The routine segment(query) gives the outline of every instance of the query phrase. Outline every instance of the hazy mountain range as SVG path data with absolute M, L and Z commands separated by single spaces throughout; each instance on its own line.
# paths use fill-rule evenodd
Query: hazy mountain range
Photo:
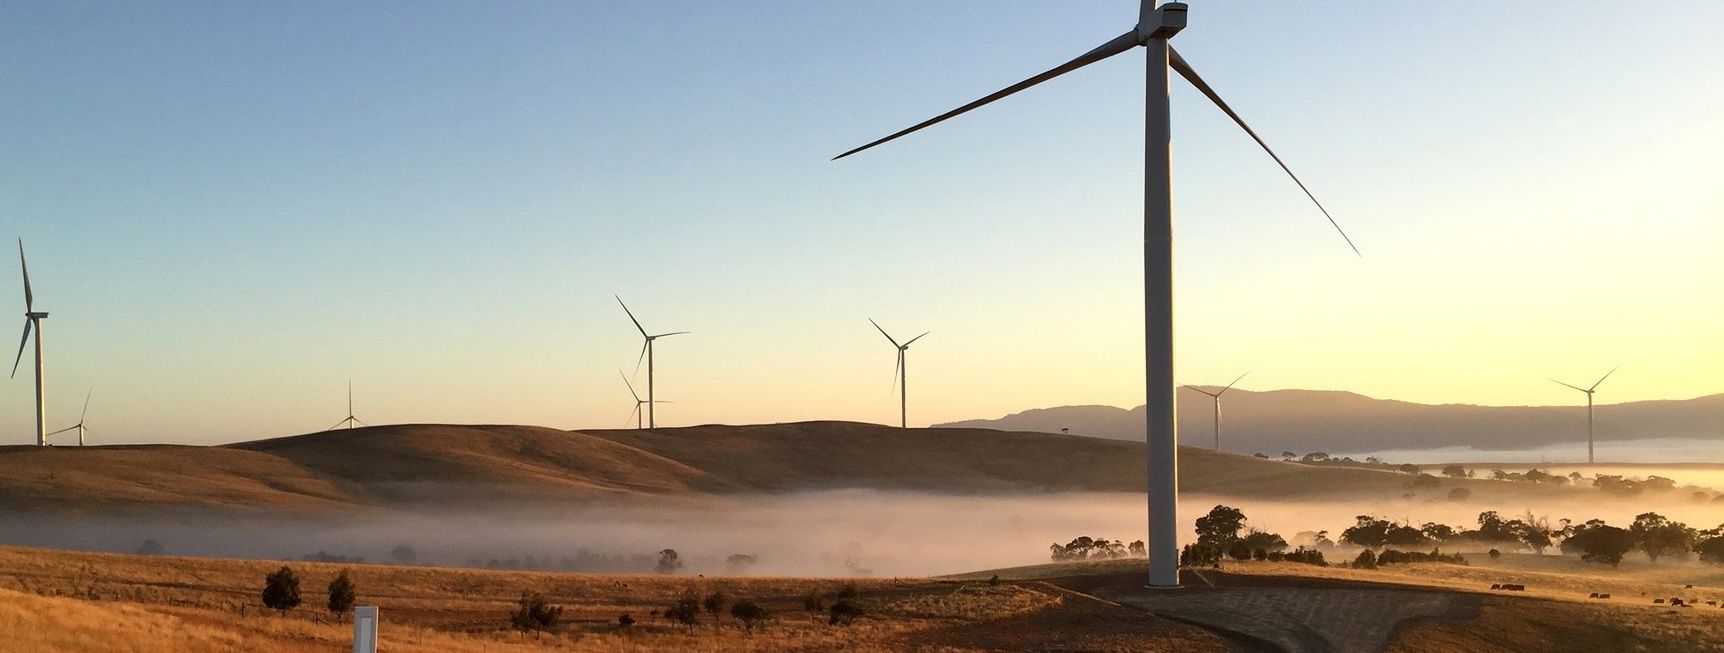
M 1223 396 L 1221 445 L 1226 452 L 1278 454 L 1283 451 L 1362 452 L 1463 446 L 1484 450 L 1523 449 L 1561 443 L 1584 443 L 1587 431 L 1585 406 L 1485 406 L 1456 404 L 1434 405 L 1378 399 L 1343 391 L 1280 390 L 1257 392 L 1233 389 Z M 1617 441 L 1671 438 L 1724 441 L 1724 393 L 1692 399 L 1633 402 L 1596 406 L 1596 440 Z M 1104 438 L 1140 441 L 1145 437 L 1144 409 L 1093 405 L 1034 409 L 996 419 L 967 420 L 935 426 L 961 428 L 989 428 L 1013 431 L 1062 432 Z M 1182 444 L 1204 447 L 1212 445 L 1212 399 L 1184 388 L 1178 394 L 1179 424 Z

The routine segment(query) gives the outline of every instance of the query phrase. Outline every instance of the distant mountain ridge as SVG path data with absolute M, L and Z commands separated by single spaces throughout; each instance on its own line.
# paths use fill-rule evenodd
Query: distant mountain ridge
M 1585 406 L 1483 406 L 1463 404 L 1433 405 L 1373 398 L 1351 392 L 1299 390 L 1250 391 L 1234 388 L 1223 397 L 1221 445 L 1225 452 L 1277 454 L 1283 450 L 1349 452 L 1465 446 L 1483 450 L 1507 450 L 1585 441 L 1586 417 Z M 1596 438 L 1600 441 L 1627 441 L 1660 438 L 1686 438 L 1724 442 L 1724 393 L 1685 400 L 1658 400 L 1596 406 Z M 1143 440 L 1145 429 L 1143 406 L 1131 410 L 1110 406 L 1088 405 L 1033 409 L 994 419 L 969 420 L 935 425 L 952 428 L 980 428 L 1057 433 L 1068 428 L 1070 434 L 1122 440 Z M 1212 401 L 1208 396 L 1183 388 L 1178 394 L 1179 425 L 1182 444 L 1208 448 L 1212 443 Z

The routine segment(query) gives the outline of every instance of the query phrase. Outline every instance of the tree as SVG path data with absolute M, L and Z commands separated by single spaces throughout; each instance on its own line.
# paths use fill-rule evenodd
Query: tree
M 1450 526 L 1433 522 L 1428 522 L 1419 529 L 1426 537 L 1435 542 L 1445 542 L 1455 537 L 1456 533 L 1455 529 Z
M 399 564 L 409 565 L 417 563 L 417 553 L 415 547 L 405 544 L 400 544 L 393 548 L 390 553 L 390 557 L 392 561 Z
M 1365 549 L 1358 555 L 1353 563 L 1353 568 L 1366 569 L 1375 569 L 1377 566 L 1377 555 L 1370 549 Z
M 826 610 L 823 596 L 818 589 L 811 589 L 803 596 L 803 605 L 805 610 L 810 613 L 820 613 Z
M 561 618 L 563 611 L 562 606 L 552 606 L 541 593 L 529 591 L 522 591 L 517 608 L 510 616 L 510 625 L 523 632 L 539 632 L 552 630 Z
M 1698 541 L 1695 546 L 1695 550 L 1702 561 L 1715 564 L 1724 564 L 1724 525 L 1698 534 Z
M 1238 533 L 1243 527 L 1245 516 L 1239 509 L 1218 504 L 1206 515 L 1197 519 L 1195 523 L 1199 543 L 1223 547 L 1224 548 L 1238 538 Z
M 1416 465 L 1408 463 L 1399 466 L 1398 470 L 1403 473 L 1412 474 L 1416 474 L 1420 473 L 1420 468 Z
M 1472 493 L 1470 489 L 1462 487 L 1451 488 L 1448 494 L 1448 498 L 1453 501 L 1463 502 L 1471 498 Z
M 1476 540 L 1487 542 L 1517 542 L 1519 539 L 1516 532 L 1510 527 L 1509 522 L 1505 520 L 1495 511 L 1481 512 L 1477 520 L 1480 529 L 1469 534 Z
M 1304 455 L 1300 460 L 1307 463 L 1320 462 L 1326 462 L 1331 459 L 1330 455 L 1324 452 L 1312 452 Z
M 667 549 L 659 551 L 659 559 L 655 566 L 655 572 L 662 574 L 673 574 L 683 567 L 682 563 L 679 559 L 679 554 L 673 549 Z
M 1416 489 L 1427 489 L 1436 488 L 1441 486 L 1441 482 L 1438 477 L 1425 473 L 1421 472 L 1409 483 L 1410 487 Z
M 328 590 L 327 609 L 338 616 L 346 614 L 354 605 L 356 601 L 355 585 L 348 569 L 342 569 L 337 577 L 329 583 Z
M 1584 561 L 1610 565 L 1614 568 L 1619 565 L 1624 555 L 1635 546 L 1635 537 L 1627 530 L 1606 525 L 1599 520 L 1593 520 L 1577 530 L 1574 535 L 1563 542 L 1562 549 L 1567 550 L 1579 550 Z
M 729 597 L 721 591 L 715 591 L 703 599 L 702 605 L 706 611 L 714 617 L 716 621 L 720 620 L 722 611 L 726 608 L 729 603 Z
M 1259 551 L 1270 552 L 1282 551 L 1288 548 L 1288 542 L 1279 534 L 1252 529 L 1240 540 L 1253 552 Z
M 1445 466 L 1442 470 L 1442 475 L 1452 478 L 1467 478 L 1467 471 L 1464 466 L 1456 464 Z
M 1281 458 L 1284 460 L 1291 460 L 1299 456 L 1295 452 L 1289 451 L 1283 451 L 1281 454 Z
M 1423 533 L 1421 529 L 1404 524 L 1391 527 L 1384 535 L 1384 545 L 1406 548 L 1423 546 L 1430 543 L 1430 538 Z
M 277 571 L 266 575 L 266 584 L 261 594 L 262 603 L 267 607 L 278 611 L 285 615 L 286 611 L 298 607 L 301 603 L 299 579 L 294 571 L 289 567 L 284 565 Z
M 1142 540 L 1136 540 L 1129 544 L 1128 550 L 1130 555 L 1139 557 L 1147 555 L 1145 542 Z
M 161 543 L 154 539 L 146 539 L 135 552 L 137 555 L 150 556 L 165 555 L 165 548 Z
M 1639 514 L 1629 529 L 1636 543 L 1652 562 L 1656 563 L 1659 558 L 1667 555 L 1684 556 L 1693 547 L 1695 536 L 1693 530 L 1679 522 L 1673 522 L 1654 512 Z
M 699 615 L 701 610 L 701 598 L 691 589 L 683 592 L 672 606 L 664 611 L 664 616 L 674 622 L 685 626 L 692 630 L 693 626 L 698 624 Z
M 750 568 L 758 562 L 758 556 L 751 554 L 742 554 L 738 553 L 727 557 L 726 562 L 728 573 L 735 575 L 744 573 Z
M 1372 550 L 1378 549 L 1386 545 L 1389 531 L 1394 528 L 1392 522 L 1369 515 L 1358 515 L 1356 519 L 1356 524 L 1344 530 L 1341 535 L 1341 541 L 1349 543 Z
M 755 627 L 763 622 L 769 617 L 769 613 L 762 607 L 751 600 L 738 600 L 730 609 L 731 614 L 743 625 L 745 631 L 752 632 Z

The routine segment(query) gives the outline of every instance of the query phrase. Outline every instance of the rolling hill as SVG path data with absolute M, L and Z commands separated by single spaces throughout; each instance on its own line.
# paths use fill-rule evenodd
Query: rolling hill
M 909 429 L 840 421 L 746 426 L 704 426 L 672 429 L 567 431 L 527 426 L 403 425 L 369 427 L 217 446 L 0 447 L 0 511 L 107 512 L 167 509 L 226 509 L 307 512 L 364 507 L 442 506 L 507 501 L 623 501 L 858 488 L 976 494 L 1088 491 L 1143 492 L 1145 458 L 1142 444 L 1066 435 L 955 428 Z M 1391 471 L 1312 466 L 1183 448 L 1181 485 L 1185 490 L 1245 497 L 1378 496 L 1404 494 L 1409 476 Z M 1483 480 L 1448 482 L 1491 486 Z
M 1464 446 L 1488 450 L 1508 450 L 1584 441 L 1586 421 L 1584 406 L 1523 406 L 1431 405 L 1372 398 L 1350 392 L 1293 390 L 1254 392 L 1237 389 L 1229 391 L 1223 403 L 1223 450 L 1239 452 L 1326 451 L 1339 453 Z M 1685 438 L 1724 442 L 1724 393 L 1687 400 L 1648 401 L 1596 406 L 1597 439 L 1601 441 Z M 1028 410 L 996 419 L 972 420 L 936 425 L 951 428 L 994 428 L 1013 431 L 1069 432 L 1103 438 L 1142 441 L 1144 437 L 1144 410 L 1090 405 Z M 1210 447 L 1212 434 L 1212 402 L 1198 392 L 1179 392 L 1180 428 L 1184 444 Z

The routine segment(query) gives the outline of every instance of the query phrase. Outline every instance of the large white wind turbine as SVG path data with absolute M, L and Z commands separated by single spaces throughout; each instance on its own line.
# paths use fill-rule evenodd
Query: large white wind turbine
M 78 435 L 78 446 L 83 447 L 85 443 L 86 428 L 85 423 L 91 395 L 94 392 L 92 387 L 87 393 L 86 400 L 78 422 L 75 425 L 46 434 L 46 436 L 50 436 L 69 431 L 76 430 Z
M 1246 372 L 1216 392 L 1211 392 L 1195 386 L 1187 385 L 1185 387 L 1211 397 L 1213 401 L 1214 410 L 1213 415 L 1214 433 L 1213 447 L 1214 451 L 1220 451 L 1219 436 L 1219 424 L 1221 417 L 1221 397 L 1239 381 L 1250 373 Z
M 43 348 L 41 320 L 47 317 L 48 313 L 35 311 L 33 307 L 33 295 L 21 238 L 18 240 L 26 306 L 26 321 L 12 376 L 15 377 L 25 347 L 29 344 L 33 328 L 35 333 L 35 366 L 36 442 L 38 446 L 46 446 Z
M 656 339 L 669 336 L 687 334 L 691 332 L 672 332 L 654 335 L 649 334 L 622 301 L 619 296 L 615 297 L 644 338 L 643 348 L 637 362 L 636 372 L 638 372 L 641 359 L 645 360 L 648 373 L 648 394 L 646 402 L 647 422 L 649 428 L 656 428 L 654 404 L 659 402 L 654 402 L 654 373 L 653 344 Z
M 1594 463 L 1594 422 L 1593 418 L 1594 400 L 1594 394 L 1597 387 L 1621 366 L 1617 366 L 1607 373 L 1591 386 L 1587 388 L 1583 388 L 1552 379 L 1551 381 L 1584 393 L 1587 397 L 1588 439 L 1588 464 Z
M 348 412 L 348 416 L 325 431 L 337 429 L 345 425 L 350 431 L 356 424 L 359 425 L 371 426 L 355 417 L 353 405 L 352 383 L 349 379 L 347 398 Z
M 1167 42 L 1186 25 L 1187 4 L 1172 1 L 1157 7 L 1154 0 L 1140 0 L 1139 20 L 1133 29 L 1066 63 L 946 113 L 835 157 L 841 158 L 909 134 L 1082 67 L 1143 45 L 1147 54 L 1145 121 L 1145 254 L 1146 388 L 1149 487 L 1148 496 L 1150 585 L 1157 587 L 1178 587 L 1177 444 L 1173 354 L 1172 239 L 1172 186 L 1168 84 L 1170 67 L 1228 115 L 1287 172 L 1314 203 L 1317 199 L 1267 145 L 1218 95 Z
M 907 365 L 906 352 L 912 343 L 932 332 L 926 332 L 900 344 L 888 334 L 875 322 L 869 317 L 870 322 L 888 339 L 897 351 L 897 361 L 893 379 L 900 391 L 901 417 L 901 428 L 907 428 Z
M 637 429 L 643 429 L 643 424 L 642 419 L 646 412 L 642 410 L 642 406 L 651 403 L 674 403 L 676 402 L 665 400 L 659 400 L 652 402 L 641 398 L 632 386 L 626 374 L 619 370 L 619 374 L 627 387 L 631 395 L 635 399 L 634 408 L 629 417 L 637 422 Z

